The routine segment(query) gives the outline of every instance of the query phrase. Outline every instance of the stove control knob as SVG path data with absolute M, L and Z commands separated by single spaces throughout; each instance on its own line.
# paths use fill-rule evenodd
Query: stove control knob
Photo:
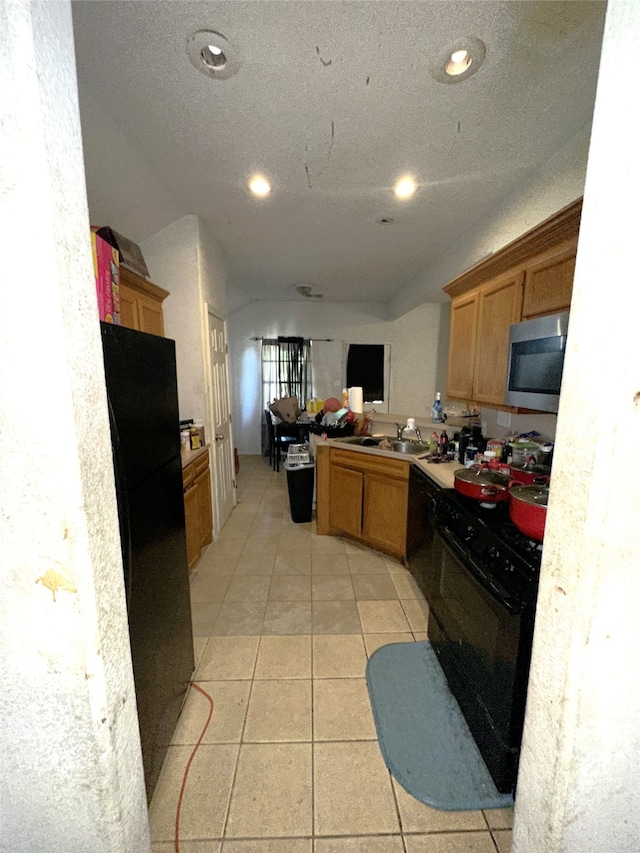
M 477 538 L 478 534 L 476 529 L 472 525 L 468 525 L 463 535 L 464 542 L 469 542 Z

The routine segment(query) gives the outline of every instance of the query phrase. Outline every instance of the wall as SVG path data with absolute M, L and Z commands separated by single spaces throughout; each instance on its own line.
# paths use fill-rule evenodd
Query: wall
M 200 327 L 198 248 L 198 220 L 196 216 L 184 216 L 142 243 L 141 249 L 149 270 L 151 281 L 170 292 L 163 305 L 165 334 L 176 341 L 176 352 L 180 419 L 204 417 L 204 376 L 201 350 L 198 332 Z
M 276 303 L 255 302 L 240 309 L 229 317 L 230 362 L 234 432 L 234 441 L 240 453 L 260 453 L 260 423 L 262 411 L 260 360 L 260 341 L 251 341 L 252 337 L 275 337 L 279 335 L 294 335 L 313 338 L 332 338 L 332 344 L 317 344 L 319 370 L 314 373 L 314 395 L 323 399 L 333 395 L 339 398 L 343 382 L 343 342 L 391 344 L 391 380 L 390 411 L 416 416 L 430 410 L 436 390 L 445 390 L 435 382 L 442 382 L 446 363 L 447 338 L 441 334 L 441 328 L 448 329 L 448 306 L 424 304 L 395 321 L 386 321 L 384 307 L 378 304 L 321 303 L 298 302 Z
M 70 2 L 34 3 L 0 0 L 0 60 L 2 115 L 0 191 L 3 239 L 11 250 L 3 256 L 3 281 L 12 285 L 0 287 L 0 441 L 3 463 L 0 493 L 1 586 L 0 749 L 0 849 L 5 853 L 145 853 L 149 850 L 149 835 L 128 633 L 103 362 L 93 274 L 77 99 Z
M 636 853 L 640 848 L 640 742 L 637 723 L 640 715 L 640 682 L 637 665 L 640 532 L 640 479 L 628 476 L 630 453 L 640 433 L 639 335 L 640 296 L 634 271 L 637 267 L 637 198 L 640 191 L 640 169 L 635 132 L 640 115 L 638 100 L 629 101 L 619 83 L 635 74 L 635 47 L 640 37 L 640 8 L 635 0 L 610 0 L 607 10 L 573 292 L 571 330 L 565 364 L 556 438 L 553 487 L 548 511 L 512 849 L 513 853 L 605 853 Z M 603 311 L 603 286 L 609 298 Z
M 198 263 L 201 299 L 212 307 L 216 315 L 222 319 L 226 318 L 226 307 L 227 303 L 226 288 L 226 274 L 224 257 L 218 244 L 208 226 L 202 220 L 198 219 Z
M 441 289 L 453 279 L 488 255 L 498 250 L 525 233 L 582 195 L 589 147 L 590 126 L 586 126 L 513 193 L 505 198 L 490 215 L 486 217 L 438 258 L 419 276 L 389 302 L 389 317 L 398 317 L 426 300 L 447 300 Z
M 208 419 L 205 391 L 205 364 L 201 329 L 205 302 L 212 306 L 218 316 L 225 317 L 226 295 L 226 276 L 223 256 L 209 228 L 197 216 L 189 215 L 181 218 L 143 242 L 141 248 L 150 273 L 150 279 L 170 293 L 163 305 L 166 336 L 176 341 L 179 406 L 181 419 L 193 418 L 207 423 Z

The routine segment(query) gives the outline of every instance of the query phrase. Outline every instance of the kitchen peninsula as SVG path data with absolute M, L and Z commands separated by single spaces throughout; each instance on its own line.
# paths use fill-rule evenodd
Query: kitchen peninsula
M 316 444 L 317 496 L 317 531 L 319 535 L 346 535 L 363 544 L 382 551 L 403 560 L 407 559 L 408 547 L 412 535 L 409 502 L 409 477 L 411 465 L 419 467 L 441 488 L 454 488 L 454 470 L 460 467 L 457 461 L 430 463 L 423 459 L 409 458 L 403 453 L 358 445 L 342 443 L 340 439 L 328 439 Z

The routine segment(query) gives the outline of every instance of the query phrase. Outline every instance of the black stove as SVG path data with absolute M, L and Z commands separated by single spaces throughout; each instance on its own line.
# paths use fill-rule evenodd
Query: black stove
M 515 527 L 509 518 L 508 501 L 503 501 L 487 506 L 476 500 L 464 496 L 454 489 L 442 489 L 437 496 L 435 514 L 436 524 L 441 534 L 466 560 L 471 560 L 477 572 L 490 583 L 496 593 L 514 609 L 535 605 L 542 553 L 541 543 L 530 540 Z
M 428 637 L 440 662 L 450 688 L 458 703 L 498 790 L 505 793 L 515 791 L 526 698 L 542 547 L 521 534 L 510 521 L 507 500 L 488 508 L 452 489 L 438 489 L 426 474 L 411 468 L 409 515 L 413 525 L 408 545 L 410 569 L 429 603 Z

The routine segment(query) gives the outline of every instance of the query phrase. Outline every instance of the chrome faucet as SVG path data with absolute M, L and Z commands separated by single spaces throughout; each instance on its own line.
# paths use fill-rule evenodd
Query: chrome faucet
M 411 428 L 406 425 L 402 426 L 396 422 L 397 432 L 397 440 L 402 442 L 405 429 L 411 429 L 415 434 L 418 441 L 421 441 L 421 435 L 420 431 L 418 427 L 411 427 Z

